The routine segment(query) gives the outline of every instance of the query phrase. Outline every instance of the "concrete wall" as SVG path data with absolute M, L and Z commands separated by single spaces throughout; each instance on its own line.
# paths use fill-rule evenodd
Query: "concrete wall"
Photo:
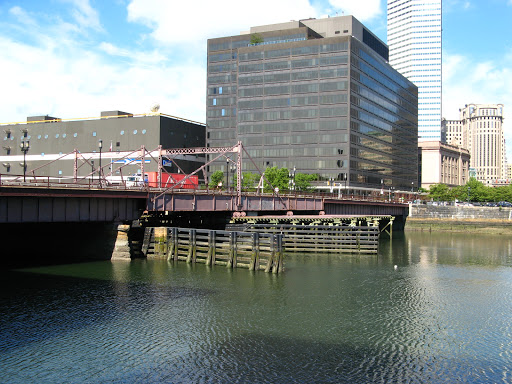
M 500 207 L 477 207 L 455 206 L 441 206 L 419 205 L 411 205 L 410 208 L 409 218 L 416 219 L 442 219 L 463 220 L 467 219 L 480 220 L 503 220 L 512 221 L 512 208 Z

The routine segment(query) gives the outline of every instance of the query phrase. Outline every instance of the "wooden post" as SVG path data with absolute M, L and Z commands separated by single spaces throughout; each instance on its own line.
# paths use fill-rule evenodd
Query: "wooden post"
M 175 227 L 171 227 L 170 230 L 169 232 L 168 230 L 168 244 L 169 242 L 168 248 L 167 259 L 168 261 L 172 261 L 173 259 L 173 255 L 175 248 L 175 241 L 177 240 L 175 237 Z
M 208 231 L 208 251 L 206 260 L 206 264 L 207 266 L 211 266 L 212 264 L 212 255 L 214 250 L 215 244 L 212 242 L 213 238 L 214 234 L 213 236 L 214 231 L 213 230 L 209 230 L 211 231 Z
M 238 246 L 238 242 L 237 244 L 238 239 L 237 232 L 233 232 L 232 245 L 233 252 L 233 256 L 232 267 L 235 268 L 237 267 Z
M 284 255 L 283 254 L 283 236 L 282 234 L 278 236 L 278 273 L 282 273 L 284 269 L 283 260 Z
M 228 245 L 229 249 L 228 254 L 227 268 L 232 268 L 233 266 L 233 253 L 234 249 L 233 242 L 233 237 L 234 232 L 229 232 L 229 238 Z
M 186 263 L 191 263 L 192 261 L 193 246 L 192 243 L 192 230 L 188 229 L 188 251 Z
M 257 266 L 259 266 L 259 233 L 255 232 L 253 233 L 252 234 L 252 245 L 251 264 L 249 270 L 253 271 L 257 269 Z
M 146 227 L 144 230 L 144 235 L 142 248 L 142 252 L 145 258 L 147 255 L 149 247 L 151 241 L 151 237 L 153 232 L 153 228 L 151 227 Z
M 179 242 L 179 228 L 175 227 L 173 229 L 175 241 L 174 246 L 174 261 L 178 262 Z
M 216 231 L 212 231 L 212 256 L 211 265 L 215 265 L 216 261 Z
M 196 237 L 196 229 L 191 229 L 190 232 L 190 236 L 192 247 L 192 253 L 191 257 L 192 259 L 192 263 L 196 263 L 197 248 Z
M 274 239 L 276 235 L 275 234 L 271 234 L 273 235 L 270 235 L 270 254 L 265 270 L 266 273 L 269 273 L 271 270 L 275 255 L 275 244 Z

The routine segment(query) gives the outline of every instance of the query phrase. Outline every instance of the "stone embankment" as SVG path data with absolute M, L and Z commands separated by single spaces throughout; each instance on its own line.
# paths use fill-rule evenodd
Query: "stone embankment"
M 408 217 L 406 223 L 405 230 L 416 231 L 440 231 L 463 232 L 471 232 L 501 234 L 512 234 L 512 208 L 498 207 L 447 206 L 421 205 L 411 205 Z

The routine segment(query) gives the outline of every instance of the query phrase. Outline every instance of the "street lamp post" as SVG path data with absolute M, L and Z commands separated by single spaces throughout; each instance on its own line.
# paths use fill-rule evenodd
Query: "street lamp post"
M 229 192 L 229 159 L 226 159 L 226 191 Z
M 294 165 L 293 171 L 289 171 L 289 190 L 291 191 L 295 191 L 295 178 L 296 168 Z
M 23 177 L 24 183 L 26 180 L 26 154 L 28 151 L 30 147 L 29 142 L 28 140 L 22 140 L 20 144 L 20 148 L 24 155 L 23 162 Z
M 101 176 L 102 170 L 101 164 L 102 146 L 102 141 L 101 138 L 98 142 L 99 154 L 100 152 L 99 161 L 99 167 L 98 171 L 100 182 L 101 185 L 101 180 L 102 174 Z

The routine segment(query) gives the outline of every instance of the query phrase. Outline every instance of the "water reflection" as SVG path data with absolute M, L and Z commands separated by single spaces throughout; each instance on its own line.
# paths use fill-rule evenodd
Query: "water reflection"
M 2 358 L 1 382 L 76 383 L 134 382 L 163 383 L 201 382 L 210 383 L 254 382 L 290 383 L 367 382 L 510 382 L 512 361 L 512 271 L 510 259 L 511 240 L 504 237 L 472 236 L 452 234 L 407 233 L 390 241 L 382 241 L 378 256 L 302 255 L 286 256 L 285 273 L 278 275 L 182 263 L 173 264 L 163 260 L 114 261 L 37 268 L 2 273 L 0 284 L 0 351 Z

